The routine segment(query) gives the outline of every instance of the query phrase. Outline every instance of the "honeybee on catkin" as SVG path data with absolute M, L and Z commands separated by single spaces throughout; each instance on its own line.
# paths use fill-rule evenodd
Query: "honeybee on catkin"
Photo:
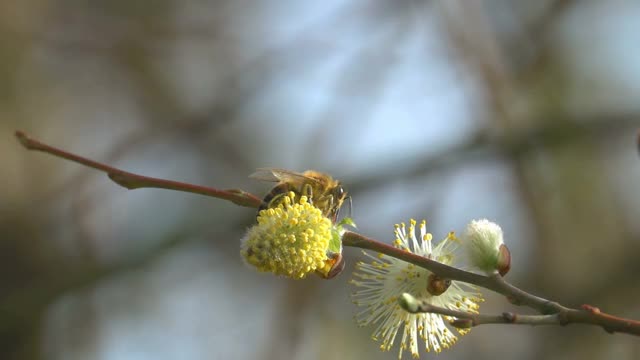
M 339 181 L 333 179 L 330 175 L 313 170 L 309 170 L 299 173 L 283 169 L 273 168 L 260 168 L 249 177 L 259 180 L 278 183 L 271 190 L 264 198 L 260 207 L 258 213 L 265 209 L 277 207 L 290 191 L 296 195 L 296 200 L 299 200 L 301 196 L 305 196 L 310 204 L 322 211 L 323 215 L 328 218 L 334 223 L 336 223 L 340 209 L 344 202 L 348 197 L 346 192 Z M 326 278 L 332 278 L 339 274 L 344 268 L 344 261 L 340 253 L 328 254 L 331 265 L 331 271 L 327 274 L 321 275 Z
M 277 206 L 282 199 L 288 192 L 292 191 L 298 196 L 306 196 L 311 204 L 322 211 L 324 215 L 330 219 L 335 223 L 341 207 L 347 197 L 347 193 L 342 186 L 339 181 L 333 179 L 330 175 L 312 170 L 308 170 L 302 173 L 295 172 L 283 169 L 271 168 L 260 168 L 249 177 L 260 180 L 274 182 L 279 182 L 264 198 L 259 210 L 265 209 Z

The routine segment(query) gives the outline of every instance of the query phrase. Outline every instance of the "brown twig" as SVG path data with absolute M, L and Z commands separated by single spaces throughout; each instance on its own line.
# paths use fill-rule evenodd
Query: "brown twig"
M 481 275 L 463 270 L 440 263 L 434 260 L 411 253 L 353 232 L 348 231 L 343 236 L 343 246 L 356 247 L 375 251 L 408 262 L 426 269 L 444 278 L 476 285 L 493 291 L 505 296 L 516 305 L 527 306 L 536 310 L 543 315 L 526 315 L 512 314 L 506 317 L 502 315 L 478 315 L 454 310 L 437 308 L 427 304 L 424 312 L 432 312 L 455 317 L 461 319 L 472 319 L 471 326 L 493 323 L 504 323 L 538 325 L 565 325 L 577 323 L 599 326 L 609 333 L 617 332 L 640 336 L 640 321 L 622 318 L 607 314 L 594 307 L 587 305 L 583 305 L 582 309 L 573 309 L 526 292 L 512 285 L 497 273 L 489 276 Z
M 16 131 L 15 135 L 23 146 L 29 150 L 40 151 L 81 164 L 106 173 L 112 181 L 128 189 L 151 188 L 159 188 L 199 194 L 229 201 L 241 206 L 256 208 L 260 206 L 262 200 L 254 195 L 239 189 L 228 189 L 224 190 L 175 181 L 144 176 L 132 173 L 77 155 L 43 143 L 30 137 L 21 131 Z
M 538 325 L 565 325 L 559 313 L 548 315 L 522 315 L 509 312 L 505 312 L 501 314 L 476 314 L 458 310 L 435 306 L 424 300 L 417 300 L 413 308 L 402 306 L 407 311 L 413 313 L 433 313 L 457 318 L 450 322 L 454 327 L 467 328 L 487 324 L 506 324 L 529 325 L 535 326 Z

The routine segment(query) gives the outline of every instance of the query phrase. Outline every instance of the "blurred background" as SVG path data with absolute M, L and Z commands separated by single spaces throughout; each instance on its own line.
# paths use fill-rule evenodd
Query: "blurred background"
M 587 302 L 615 314 L 640 319 L 640 221 L 640 167 L 635 140 L 640 121 L 640 3 L 636 1 L 362 1 L 123 1 L 26 0 L 0 2 L 0 154 L 2 161 L 0 200 L 0 359 L 396 359 L 397 347 L 385 354 L 369 338 L 374 328 L 356 328 L 347 281 L 361 252 L 346 248 L 347 270 L 336 279 L 295 281 L 258 273 L 242 264 L 238 241 L 255 220 L 255 211 L 204 196 L 153 189 L 129 191 L 114 184 L 102 173 L 41 153 L 27 152 L 12 135 L 19 128 L 46 142 L 137 173 L 223 188 L 241 188 L 263 196 L 271 186 L 246 178 L 258 167 L 280 167 L 295 170 L 318 169 L 341 179 L 353 197 L 353 216 L 362 233 L 390 243 L 395 222 L 426 218 L 437 240 L 453 229 L 460 233 L 472 218 L 488 218 L 502 225 L 514 260 L 508 279 L 518 286 L 573 307 Z M 484 326 L 473 330 L 439 358 L 510 359 L 640 359 L 640 341 L 633 336 L 608 334 L 598 328 L 574 325 L 567 327 Z M 490 313 L 515 309 L 499 296 L 489 293 L 481 309 Z

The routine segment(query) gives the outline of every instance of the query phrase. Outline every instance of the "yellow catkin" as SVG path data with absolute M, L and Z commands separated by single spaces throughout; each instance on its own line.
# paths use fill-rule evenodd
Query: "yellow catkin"
M 247 263 L 256 267 L 258 271 L 267 272 L 294 278 L 304 278 L 308 274 L 317 270 L 326 271 L 327 252 L 332 235 L 332 222 L 323 215 L 321 210 L 308 203 L 307 198 L 303 196 L 295 203 L 295 193 L 289 193 L 277 207 L 263 210 L 259 212 L 257 224 L 250 228 L 242 241 L 241 254 Z

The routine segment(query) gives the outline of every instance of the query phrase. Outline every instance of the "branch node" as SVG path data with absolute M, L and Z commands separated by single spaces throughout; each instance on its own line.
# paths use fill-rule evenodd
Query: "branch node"
M 33 148 L 30 145 L 29 139 L 27 135 L 23 132 L 18 130 L 19 131 L 15 131 L 15 135 L 16 137 L 19 141 L 25 148 L 29 149 Z
M 135 189 L 135 185 L 134 187 L 131 182 L 128 178 L 117 173 L 107 173 L 108 177 L 114 182 L 119 185 L 125 188 L 130 190 Z
M 548 315 L 558 313 L 561 308 L 562 310 L 562 306 L 558 303 L 553 301 L 546 301 L 544 304 L 543 308 L 540 312 L 545 315 Z
M 502 316 L 508 323 L 515 323 L 517 320 L 517 315 L 513 313 L 509 312 L 504 312 L 503 311 Z
M 580 306 L 582 309 L 593 314 L 600 314 L 601 312 L 599 308 L 588 304 L 584 304 Z

